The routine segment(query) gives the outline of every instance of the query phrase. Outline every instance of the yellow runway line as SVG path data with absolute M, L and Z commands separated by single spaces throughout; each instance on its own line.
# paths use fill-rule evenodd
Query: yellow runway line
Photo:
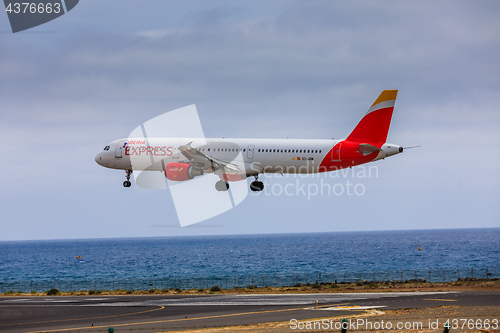
M 149 310 L 137 312 L 123 314 L 93 317 L 79 318 L 70 319 L 52 320 L 47 321 L 29 322 L 16 323 L 8 324 L 1 324 L 0 326 L 8 326 L 17 325 L 32 324 L 45 323 L 60 322 L 71 321 L 84 320 L 88 320 L 106 318 L 125 316 L 127 316 L 145 313 L 160 310 L 164 308 L 164 306 L 160 306 L 160 308 L 156 309 Z
M 164 323 L 191 320 L 211 319 L 216 318 L 230 317 L 237 316 L 254 314 L 269 313 L 292 311 L 304 310 L 309 308 L 294 308 L 292 309 L 288 309 L 261 311 L 249 312 L 232 314 L 220 315 L 202 317 L 190 318 L 183 318 L 166 320 L 152 321 L 148 321 L 132 323 L 122 324 L 112 324 L 112 326 L 117 327 L 148 324 Z M 49 332 L 62 331 L 79 330 L 95 328 L 106 328 L 111 325 L 104 325 L 102 326 L 97 326 L 89 327 L 91 326 L 62 329 L 47 330 L 27 332 L 28 333 L 36 333 Z M 332 307 L 338 304 L 334 304 L 332 305 L 324 305 L 320 307 Z M 160 310 L 164 308 L 163 305 L 161 309 L 149 310 L 144 312 Z

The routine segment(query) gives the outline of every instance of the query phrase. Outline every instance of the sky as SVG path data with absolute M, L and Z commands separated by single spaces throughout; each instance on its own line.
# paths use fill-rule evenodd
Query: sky
M 0 16 L 0 130 L 2 137 L 0 204 L 0 241 L 18 240 L 176 236 L 451 228 L 500 227 L 500 188 L 498 144 L 500 137 L 500 19 L 499 1 L 247 1 L 83 0 L 69 14 L 27 31 L 12 34 L 6 13 Z M 124 138 L 141 123 L 171 110 L 195 104 L 206 137 L 329 139 L 346 137 L 384 89 L 399 89 L 388 142 L 404 146 L 422 146 L 370 165 L 377 171 L 364 178 L 357 167 L 348 172 L 312 177 L 269 175 L 264 178 L 267 190 L 257 195 L 249 194 L 243 202 L 227 212 L 190 227 L 180 228 L 170 191 L 123 187 L 125 172 L 103 168 L 95 163 L 94 157 L 112 140 Z M 307 186 L 324 184 L 344 186 L 343 194 L 311 194 Z M 278 191 L 288 184 L 306 189 L 287 195 Z M 358 186 L 358 193 L 347 194 L 347 183 Z M 203 202 L 192 202 L 194 209 L 203 209 Z

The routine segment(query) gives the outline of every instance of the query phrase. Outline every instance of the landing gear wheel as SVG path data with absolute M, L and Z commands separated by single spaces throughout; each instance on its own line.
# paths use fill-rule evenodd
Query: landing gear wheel
M 264 188 L 264 183 L 260 181 L 256 180 L 252 182 L 251 181 L 250 188 L 252 191 L 257 192 L 262 191 Z
M 133 171 L 131 170 L 127 170 L 126 173 L 126 181 L 123 182 L 123 186 L 125 187 L 129 187 L 131 186 L 131 182 L 130 181 L 131 175 Z
M 217 182 L 216 181 L 215 187 L 217 191 L 227 191 L 229 188 L 229 183 L 225 181 L 221 180 Z

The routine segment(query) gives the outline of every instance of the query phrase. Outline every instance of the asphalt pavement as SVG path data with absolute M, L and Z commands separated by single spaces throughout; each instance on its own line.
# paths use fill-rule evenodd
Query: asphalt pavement
M 133 331 L 150 332 L 239 325 L 317 318 L 321 317 L 350 315 L 362 312 L 366 309 L 394 309 L 435 307 L 443 305 L 464 305 L 469 306 L 500 305 L 500 292 L 453 292 L 329 293 L 300 294 L 184 295 L 80 296 L 29 297 L 0 297 L 0 332 L 107 332 L 107 327 L 113 327 L 116 332 L 129 332 Z

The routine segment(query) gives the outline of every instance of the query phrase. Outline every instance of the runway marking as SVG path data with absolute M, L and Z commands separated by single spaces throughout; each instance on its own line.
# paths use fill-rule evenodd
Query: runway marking
M 321 308 L 332 307 L 332 305 L 318 305 L 318 308 Z M 341 303 L 339 304 L 334 304 L 333 306 L 337 307 L 341 305 L 347 305 L 351 303 Z
M 439 301 L 447 301 L 451 302 L 456 301 L 458 300 L 444 299 L 422 299 L 424 300 Z
M 115 327 L 119 327 L 137 325 L 151 324 L 172 322 L 187 321 L 228 317 L 256 314 L 282 312 L 291 311 L 306 310 L 310 308 L 294 308 L 292 309 L 271 310 L 263 311 L 257 311 L 251 312 L 230 314 L 209 316 L 192 318 L 183 318 L 166 320 L 156 321 L 151 321 L 121 324 L 112 324 Z M 111 324 L 98 326 L 89 326 L 72 328 L 68 328 L 49 330 L 36 331 L 26 332 L 27 333 L 35 333 L 52 332 L 61 331 L 80 330 L 92 328 L 108 328 Z M 339 304 L 331 304 L 329 305 L 323 305 L 320 307 L 331 307 Z M 160 309 L 156 309 L 154 310 L 148 310 L 151 311 L 161 310 Z
M 383 308 L 387 306 L 341 306 L 339 307 L 334 307 L 322 308 L 318 310 L 331 310 L 335 311 L 344 310 L 365 310 L 379 308 Z
M 15 325 L 34 324 L 43 323 L 62 322 L 67 321 L 86 320 L 97 319 L 115 317 L 126 316 L 144 313 L 161 310 L 162 309 L 164 309 L 164 306 L 156 305 L 154 306 L 158 306 L 161 308 L 149 310 L 131 313 L 130 313 L 115 315 L 101 316 L 97 317 L 77 318 L 72 319 L 56 320 L 45 321 L 31 322 L 16 323 L 8 324 L 0 324 L 0 326 L 11 326 Z M 46 331 L 41 331 L 44 332 Z

